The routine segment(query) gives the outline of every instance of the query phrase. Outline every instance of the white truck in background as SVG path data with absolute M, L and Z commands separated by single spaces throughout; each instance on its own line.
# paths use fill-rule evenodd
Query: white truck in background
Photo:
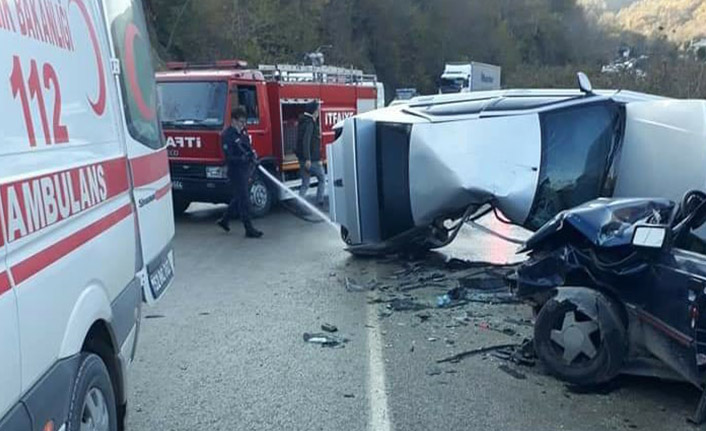
M 501 67 L 484 63 L 472 62 L 466 62 L 464 63 L 447 63 L 439 82 L 439 94 L 460 93 L 479 91 L 499 90 L 501 87 Z

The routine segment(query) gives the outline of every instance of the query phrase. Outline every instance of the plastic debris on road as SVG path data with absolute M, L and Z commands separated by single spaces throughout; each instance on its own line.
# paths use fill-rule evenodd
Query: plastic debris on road
M 327 323 L 325 323 L 321 325 L 321 329 L 326 332 L 333 333 L 337 332 L 338 330 L 337 326 Z
M 321 345 L 323 347 L 335 347 L 347 343 L 349 340 L 343 337 L 335 336 L 330 334 L 318 333 L 304 333 L 303 336 L 304 341 L 308 343 Z

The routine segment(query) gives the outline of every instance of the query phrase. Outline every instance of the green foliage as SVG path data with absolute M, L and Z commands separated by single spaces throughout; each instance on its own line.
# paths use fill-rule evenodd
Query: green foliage
M 253 64 L 285 62 L 302 63 L 304 54 L 323 46 L 328 64 L 358 67 L 376 73 L 389 88 L 416 87 L 423 93 L 433 93 L 445 62 L 470 60 L 498 64 L 503 67 L 505 86 L 540 87 L 575 86 L 575 72 L 582 68 L 602 84 L 624 84 L 629 88 L 658 90 L 664 94 L 681 94 L 687 91 L 666 78 L 663 65 L 646 84 L 635 77 L 620 77 L 621 82 L 604 82 L 618 78 L 600 76 L 600 66 L 613 58 L 620 43 L 626 41 L 647 53 L 657 47 L 675 59 L 674 48 L 663 39 L 654 44 L 643 36 L 604 32 L 575 0 L 144 0 L 147 9 L 156 53 L 164 60 L 210 61 L 218 59 L 241 58 Z M 687 67 L 673 69 L 696 79 L 697 84 L 689 84 L 697 91 L 702 91 L 703 76 Z

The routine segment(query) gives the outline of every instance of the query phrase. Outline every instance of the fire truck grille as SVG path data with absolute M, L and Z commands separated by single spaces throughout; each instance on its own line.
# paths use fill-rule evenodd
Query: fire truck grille
M 201 165 L 183 164 L 176 164 L 172 163 L 170 167 L 170 171 L 172 178 L 206 178 L 205 170 L 205 166 Z

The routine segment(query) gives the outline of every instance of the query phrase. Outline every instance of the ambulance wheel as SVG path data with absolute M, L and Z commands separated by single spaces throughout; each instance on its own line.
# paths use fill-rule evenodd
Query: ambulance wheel
M 188 208 L 190 206 L 191 202 L 174 194 L 173 199 L 173 207 L 175 216 L 180 216 L 184 214 Z
M 262 175 L 258 173 L 253 178 L 251 182 L 249 191 L 250 203 L 250 213 L 253 218 L 258 218 L 263 217 L 269 213 L 274 204 L 275 194 L 272 188 Z
M 100 357 L 94 354 L 82 353 L 78 373 L 73 386 L 69 411 L 67 431 L 82 431 L 86 430 L 99 431 L 118 431 L 118 422 L 116 401 L 108 370 Z
M 627 352 L 627 332 L 618 307 L 612 300 L 596 291 L 582 288 L 569 288 L 588 300 L 578 300 L 569 294 L 560 299 L 556 296 L 549 299 L 542 307 L 536 319 L 534 343 L 536 354 L 551 374 L 568 383 L 581 386 L 589 386 L 604 383 L 616 377 L 624 362 Z

